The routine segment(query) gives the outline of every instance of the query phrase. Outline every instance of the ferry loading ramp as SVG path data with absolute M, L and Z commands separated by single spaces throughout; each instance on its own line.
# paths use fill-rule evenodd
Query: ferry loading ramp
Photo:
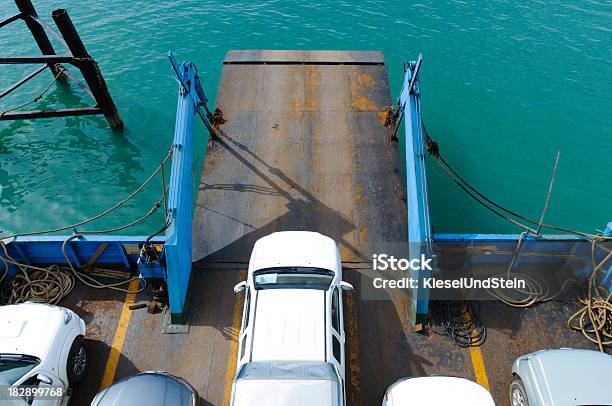
M 407 241 L 407 224 L 400 154 L 397 144 L 390 141 L 391 130 L 383 126 L 385 109 L 392 104 L 383 55 L 379 52 L 294 51 L 230 51 L 225 59 L 216 104 L 223 112 L 226 122 L 207 154 L 202 173 L 193 230 L 193 260 L 202 263 L 247 263 L 254 241 L 275 231 L 292 230 L 317 231 L 339 242 L 344 263 L 358 263 L 371 261 L 372 244 L 381 241 Z

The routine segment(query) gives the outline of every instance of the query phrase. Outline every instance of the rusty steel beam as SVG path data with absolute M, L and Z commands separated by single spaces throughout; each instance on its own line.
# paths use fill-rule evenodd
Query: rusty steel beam
M 52 17 L 73 56 L 76 58 L 82 59 L 83 63 L 78 66 L 97 103 L 112 129 L 122 129 L 124 124 L 121 118 L 97 63 L 88 53 L 65 8 L 52 11 Z
M 1 28 L 15 21 L 23 18 L 23 14 L 19 13 L 4 20 L 0 22 L 0 28 Z
M 23 119 L 48 118 L 57 117 L 75 116 L 94 115 L 101 114 L 102 112 L 100 108 L 96 107 L 84 107 L 80 108 L 73 108 L 57 109 L 41 110 L 13 111 L 0 114 L 0 121 Z
M 0 64 L 30 64 L 45 63 L 48 65 L 52 65 L 56 66 L 62 63 L 68 63 L 77 66 L 83 61 L 68 55 L 36 55 L 34 56 L 0 57 Z M 56 76 L 60 73 L 59 71 L 54 75 Z

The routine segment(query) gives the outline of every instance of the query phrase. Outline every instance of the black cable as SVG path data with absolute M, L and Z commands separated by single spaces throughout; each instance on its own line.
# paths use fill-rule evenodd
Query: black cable
M 495 202 L 480 192 L 468 182 L 459 174 L 452 167 L 443 157 L 437 148 L 434 151 L 427 149 L 441 167 L 457 185 L 461 187 L 466 193 L 480 204 L 498 216 L 520 227 L 530 231 L 535 235 L 539 235 L 536 231 L 528 226 L 506 216 L 484 202 L 489 203 L 499 209 L 519 219 L 535 225 L 541 225 L 538 221 L 525 217 Z M 608 240 L 612 238 L 578 231 L 574 230 L 542 223 L 541 226 L 545 228 L 577 235 L 592 239 Z M 426 145 L 437 145 L 429 135 L 424 124 L 423 127 Z
M 471 197 L 480 204 L 496 215 L 526 230 L 528 230 L 535 235 L 537 234 L 536 230 L 511 218 L 507 216 L 490 206 L 475 195 L 461 182 L 457 178 L 453 176 L 449 169 L 444 166 L 445 165 L 440 164 L 441 167 L 458 186 Z M 436 159 L 436 162 L 440 163 L 440 160 Z
M 450 337 L 458 345 L 463 348 L 476 347 L 484 344 L 487 336 L 487 329 L 478 317 L 478 307 L 474 302 L 466 301 L 431 301 L 431 316 L 429 324 L 432 331 L 437 334 Z
M 163 232 L 170 226 L 171 222 L 172 222 L 170 218 L 167 218 L 167 219 L 163 227 L 158 230 L 158 231 L 146 238 L 144 245 L 149 244 L 150 240 L 157 236 L 158 235 Z

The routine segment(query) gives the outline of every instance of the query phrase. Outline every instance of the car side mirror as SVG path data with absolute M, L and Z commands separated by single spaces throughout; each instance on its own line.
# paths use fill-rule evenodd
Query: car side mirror
M 36 377 L 37 380 L 42 383 L 47 385 L 51 385 L 53 384 L 53 380 L 47 375 L 43 373 L 39 373 Z
M 245 290 L 247 286 L 247 282 L 245 281 L 243 281 L 235 285 L 233 289 L 236 294 Z
M 341 290 L 347 292 L 351 292 L 355 289 L 353 287 L 350 283 L 343 281 L 341 281 L 340 286 Z

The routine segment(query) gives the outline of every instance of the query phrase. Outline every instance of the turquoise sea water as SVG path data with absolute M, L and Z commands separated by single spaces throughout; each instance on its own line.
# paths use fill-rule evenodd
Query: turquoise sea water
M 112 133 L 101 117 L 0 122 L 0 228 L 6 232 L 26 231 L 62 225 L 84 219 L 106 208 L 134 189 L 159 163 L 172 139 L 177 87 L 171 76 L 165 53 L 172 48 L 179 60 L 190 59 L 197 64 L 209 96 L 214 98 L 225 52 L 231 49 L 349 49 L 382 50 L 386 58 L 394 98 L 399 92 L 403 75 L 402 62 L 424 53 L 421 83 L 424 118 L 430 134 L 437 139 L 447 160 L 484 193 L 515 210 L 537 219 L 543 206 L 557 148 L 561 150 L 560 164 L 547 218 L 548 222 L 590 231 L 612 220 L 612 124 L 612 4 L 608 1 L 560 0 L 550 1 L 381 1 L 202 1 L 34 0 L 40 16 L 49 22 L 52 9 L 67 8 L 90 53 L 97 59 L 126 124 L 123 136 Z M 429 183 L 434 227 L 441 232 L 514 232 L 518 230 L 474 204 L 433 164 L 429 166 Z M 23 23 L 0 29 L 0 54 L 29 55 L 38 51 Z M 157 184 L 112 217 L 88 228 L 101 229 L 126 223 L 148 210 L 160 191 Z M 44 100 L 30 108 L 75 107 L 90 102 L 79 88 L 54 85 Z M 1 111 L 32 98 L 48 85 L 52 77 L 46 72 L 12 96 L 0 100 Z M 0 65 L 0 88 L 7 87 L 32 67 Z M 130 234 L 146 233 L 158 228 L 163 222 L 160 216 L 131 230 Z M 15 13 L 13 1 L 0 0 L 0 18 Z M 197 134 L 205 134 L 200 123 Z M 198 168 L 204 157 L 198 154 Z

